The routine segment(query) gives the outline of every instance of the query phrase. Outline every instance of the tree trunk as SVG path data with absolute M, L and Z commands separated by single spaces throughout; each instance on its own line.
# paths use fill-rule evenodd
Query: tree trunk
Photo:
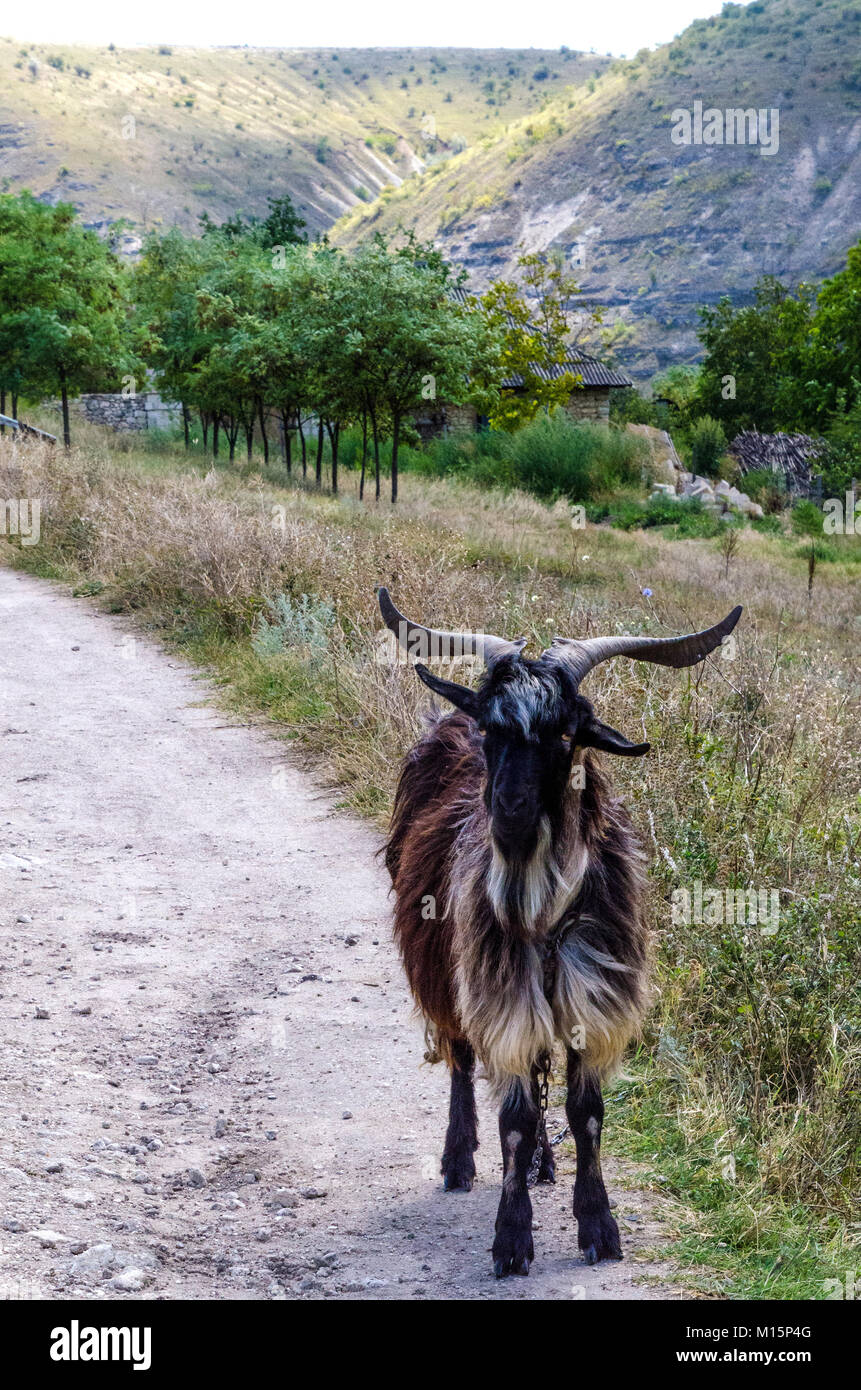
M 230 457 L 231 461 L 235 461 L 236 446 L 241 428 L 241 419 L 234 417 L 230 417 L 230 423 L 227 427 L 230 446 Z
M 363 411 L 362 420 L 362 455 L 359 494 L 359 501 L 363 500 L 366 469 L 367 451 L 367 412 Z
M 213 419 L 213 458 L 217 459 L 219 455 L 219 441 L 220 419 L 217 413 Z
M 209 426 L 210 422 L 208 413 L 201 410 L 199 414 L 204 451 L 206 451 L 208 444 Z
M 0 415 L 5 415 L 6 407 L 6 392 L 4 387 L 0 391 Z M 5 434 L 5 425 L 0 424 L 0 434 Z
M 257 405 L 258 407 L 258 414 L 264 453 L 264 465 L 268 465 L 269 459 L 269 445 L 265 422 L 265 417 L 262 399 L 258 399 Z
M 185 403 L 181 403 L 184 431 L 184 441 L 186 452 L 190 449 L 189 411 Z
M 396 410 L 393 414 L 391 481 L 391 501 L 393 506 L 397 501 L 398 491 L 398 458 L 400 423 L 400 415 Z
M 227 417 L 224 426 L 228 437 L 229 449 L 229 462 L 235 461 L 235 452 L 240 426 L 239 421 L 232 417 Z
M 60 376 L 61 386 L 62 413 L 63 423 L 63 438 L 65 449 L 70 449 L 70 435 L 69 412 L 67 381 L 65 370 L 61 368 Z
M 288 411 L 280 411 L 281 431 L 282 455 L 286 468 L 286 473 L 289 478 L 292 474 L 292 449 L 290 415 Z
M 376 417 L 375 411 L 371 410 L 372 433 L 374 449 L 375 469 L 375 499 L 378 503 L 380 499 L 380 470 L 379 441 Z
M 336 421 L 333 425 L 327 421 L 327 430 L 330 440 L 332 455 L 332 491 L 335 495 L 338 490 L 338 452 L 339 442 L 340 422 Z
M 253 422 L 249 425 L 245 423 L 244 430 L 246 438 L 247 460 L 250 464 L 253 456 L 253 445 L 254 423 Z
M 318 417 L 318 426 L 315 483 L 320 489 L 322 480 L 322 462 L 324 443 L 325 423 L 322 417 Z
M 303 480 L 307 477 L 307 452 L 305 435 L 302 428 L 301 413 L 297 411 L 297 427 L 300 439 L 301 451 L 302 470 Z

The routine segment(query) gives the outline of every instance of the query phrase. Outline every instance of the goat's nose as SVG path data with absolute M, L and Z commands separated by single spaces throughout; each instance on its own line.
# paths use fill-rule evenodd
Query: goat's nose
M 496 799 L 496 811 L 505 818 L 512 818 L 521 814 L 527 805 L 528 801 L 527 795 L 522 792 L 515 792 L 504 795 L 498 795 Z

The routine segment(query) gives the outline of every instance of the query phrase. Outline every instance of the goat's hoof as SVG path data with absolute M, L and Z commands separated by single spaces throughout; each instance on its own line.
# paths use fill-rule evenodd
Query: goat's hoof
M 586 1265 L 594 1265 L 603 1260 L 621 1260 L 623 1256 L 617 1223 L 608 1210 L 594 1215 L 578 1217 L 578 1243 Z
M 534 1249 L 531 1231 L 503 1230 L 498 1233 L 493 1245 L 494 1273 L 496 1278 L 500 1279 L 512 1275 L 528 1276 L 530 1264 L 534 1259 Z
M 444 1162 L 442 1169 L 442 1174 L 444 1178 L 444 1188 L 446 1192 L 458 1191 L 471 1192 L 477 1173 L 471 1155 L 469 1158 Z
M 474 1180 L 470 1177 L 447 1173 L 444 1176 L 444 1191 L 449 1192 L 461 1191 L 467 1192 L 472 1190 Z

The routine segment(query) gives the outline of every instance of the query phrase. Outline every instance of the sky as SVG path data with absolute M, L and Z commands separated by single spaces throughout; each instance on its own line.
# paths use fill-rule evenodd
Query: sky
M 406 3 L 402 0 L 327 0 L 320 4 L 296 4 L 294 0 L 207 0 L 149 0 L 138 4 L 118 3 L 114 0 L 87 0 L 80 7 L 63 0 L 39 0 L 33 9 L 20 5 L 0 19 L 0 32 L 23 41 L 127 46 L 161 44 L 204 46 L 235 45 L 293 47 L 390 47 L 421 46 L 569 48 L 630 56 L 639 49 L 670 40 L 694 19 L 711 15 L 722 9 L 722 0 L 598 0 L 598 4 L 573 0 L 543 0 L 534 7 L 516 0 L 429 0 L 425 3 Z

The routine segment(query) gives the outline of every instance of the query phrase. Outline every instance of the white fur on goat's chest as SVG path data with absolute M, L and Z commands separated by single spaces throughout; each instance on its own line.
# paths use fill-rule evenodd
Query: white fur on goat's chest
M 526 1079 L 539 1055 L 552 1049 L 555 1039 L 583 1054 L 584 1064 L 602 1071 L 617 1060 L 631 1029 L 614 1025 L 621 1004 L 607 977 L 625 968 L 585 942 L 575 919 L 554 945 L 552 997 L 545 996 L 545 941 L 552 941 L 578 895 L 588 863 L 588 852 L 580 840 L 570 844 L 559 865 L 551 853 L 548 825 L 532 862 L 520 871 L 520 909 L 516 931 L 505 921 L 511 885 L 508 867 L 493 850 L 490 860 L 476 848 L 460 860 L 464 871 L 453 888 L 450 906 L 455 922 L 455 973 L 460 1020 L 490 1079 L 502 1088 L 517 1078 Z

